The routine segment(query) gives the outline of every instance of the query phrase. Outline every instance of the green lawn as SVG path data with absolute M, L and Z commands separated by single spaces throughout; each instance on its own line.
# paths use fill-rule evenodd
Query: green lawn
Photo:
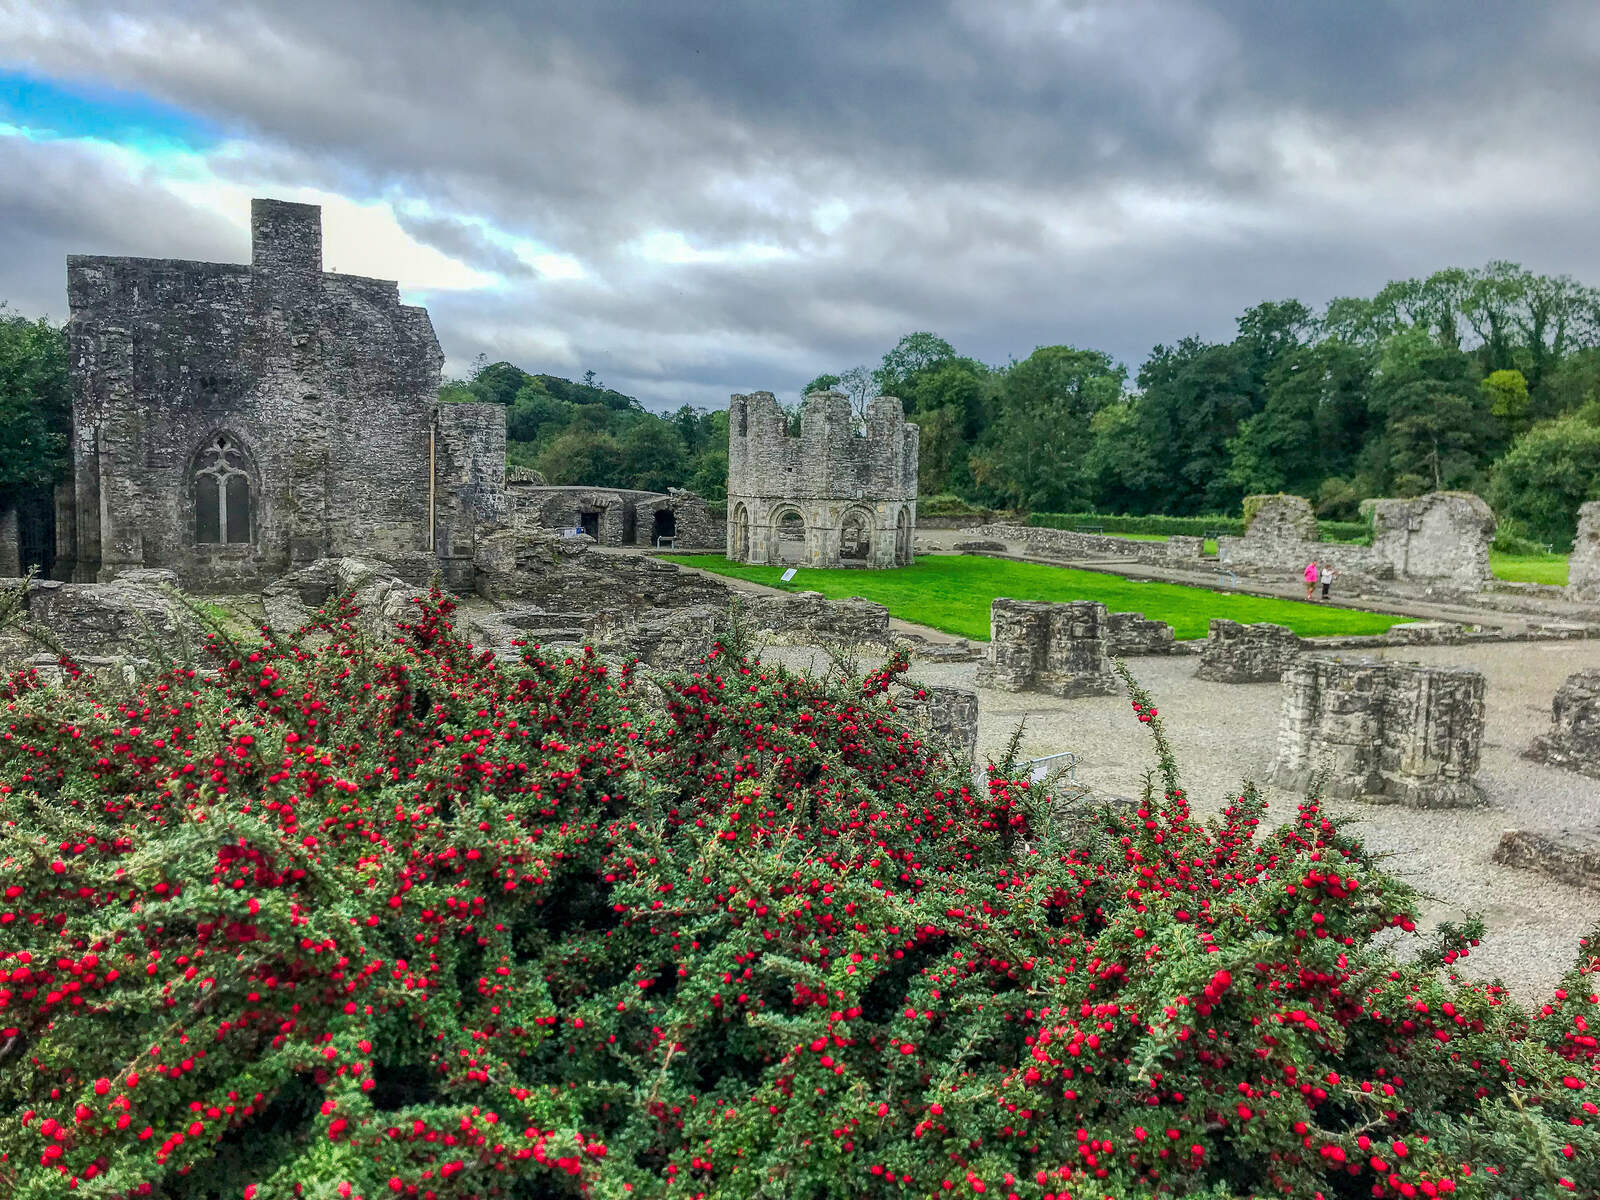
M 988 640 L 990 602 L 996 598 L 1058 601 L 1088 599 L 1104 602 L 1112 611 L 1136 611 L 1171 624 L 1179 640 L 1206 637 L 1212 616 L 1247 622 L 1268 621 L 1286 625 L 1304 636 L 1378 634 L 1408 618 L 1157 582 L 1139 582 L 1103 573 L 977 556 L 923 556 L 911 567 L 883 571 L 799 568 L 791 584 L 779 583 L 782 567 L 736 565 L 713 555 L 668 555 L 668 560 L 790 591 L 813 590 L 833 598 L 860 596 L 885 605 L 894 616 L 972 639 Z
M 1568 556 L 1555 554 L 1515 555 L 1498 553 L 1490 550 L 1490 564 L 1492 572 L 1497 578 L 1508 581 L 1540 583 L 1565 586 L 1568 582 Z

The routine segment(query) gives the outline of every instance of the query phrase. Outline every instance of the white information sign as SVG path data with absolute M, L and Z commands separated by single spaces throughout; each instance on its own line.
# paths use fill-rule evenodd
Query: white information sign
M 796 568 L 791 567 L 784 572 L 781 577 L 781 581 L 788 582 L 792 580 L 796 574 Z

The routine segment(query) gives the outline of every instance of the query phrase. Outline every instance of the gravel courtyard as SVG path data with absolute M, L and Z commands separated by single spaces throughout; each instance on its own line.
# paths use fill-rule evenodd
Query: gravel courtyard
M 1504 829 L 1600 824 L 1600 781 L 1535 764 L 1519 756 L 1532 737 L 1547 730 L 1552 696 L 1571 671 L 1600 665 L 1600 643 L 1579 641 L 1390 649 L 1365 653 L 1404 660 L 1475 667 L 1486 675 L 1486 731 L 1479 780 L 1490 803 L 1478 809 L 1420 810 L 1329 800 L 1330 812 L 1354 814 L 1368 847 L 1388 855 L 1386 867 L 1435 899 L 1425 914 L 1430 921 L 1481 912 L 1490 931 L 1461 969 L 1484 978 L 1499 975 L 1522 1000 L 1540 999 L 1573 961 L 1579 937 L 1600 921 L 1600 894 L 1562 885 L 1535 873 L 1498 866 L 1490 857 Z M 1127 665 L 1153 696 L 1179 758 L 1185 788 L 1199 814 L 1219 812 L 1245 779 L 1263 780 L 1273 757 L 1279 713 L 1279 684 L 1216 684 L 1195 679 L 1196 656 L 1133 658 Z M 1080 759 L 1076 778 L 1102 795 L 1137 795 L 1144 771 L 1154 765 L 1147 733 L 1121 696 L 1064 700 L 1039 693 L 1011 693 L 980 688 L 979 755 L 998 753 L 1019 721 L 1026 720 L 1023 752 L 1035 757 L 1071 749 Z M 974 687 L 977 664 L 913 663 L 913 675 L 926 681 Z M 1271 811 L 1281 817 L 1292 811 L 1297 796 L 1268 787 Z M 793 662 L 810 656 L 789 649 L 768 654 Z

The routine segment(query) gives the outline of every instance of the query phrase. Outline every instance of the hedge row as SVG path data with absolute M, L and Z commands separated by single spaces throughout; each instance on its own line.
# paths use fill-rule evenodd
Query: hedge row
M 1211 516 L 1115 515 L 1091 513 L 1033 513 L 1025 520 L 1028 525 L 1069 530 L 1096 527 L 1105 534 L 1202 535 L 1243 536 L 1246 522 L 1240 517 Z M 1370 537 L 1370 526 L 1360 522 L 1320 521 L 1319 527 L 1323 541 L 1364 542 Z

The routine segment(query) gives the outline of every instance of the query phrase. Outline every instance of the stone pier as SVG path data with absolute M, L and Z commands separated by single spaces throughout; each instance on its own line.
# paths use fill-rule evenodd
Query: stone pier
M 1316 774 L 1324 774 L 1324 795 L 1431 808 L 1481 804 L 1482 792 L 1472 780 L 1478 768 L 1484 725 L 1484 676 L 1476 670 L 1427 666 L 1369 658 L 1312 655 L 1304 657 L 1284 672 L 1279 738 L 1270 782 L 1289 790 L 1305 790 Z
M 991 603 L 991 643 L 989 656 L 978 672 L 978 685 L 1011 691 L 1042 690 L 1065 698 L 1116 694 L 1122 687 L 1111 670 L 1108 646 L 1109 616 L 1105 604 L 1089 601 L 1059 603 L 1022 601 L 1002 597 Z

